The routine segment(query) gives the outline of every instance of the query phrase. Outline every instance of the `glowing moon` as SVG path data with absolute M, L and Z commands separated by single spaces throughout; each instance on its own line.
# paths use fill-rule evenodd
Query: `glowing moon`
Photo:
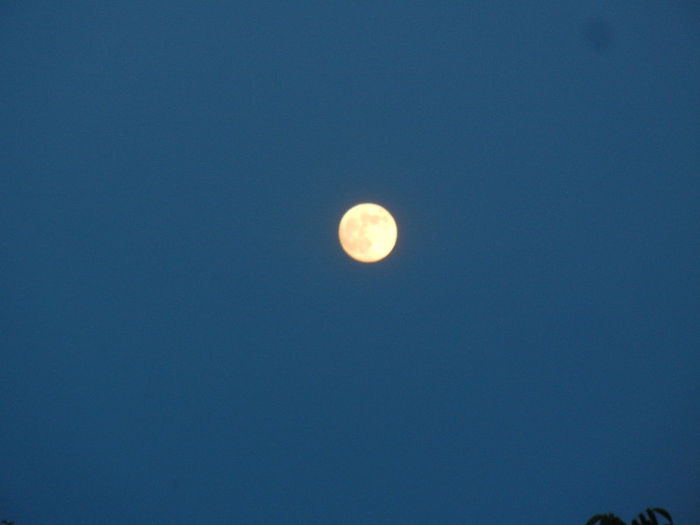
M 391 214 L 381 206 L 371 203 L 363 203 L 354 206 L 347 211 L 341 219 L 338 232 L 341 245 L 344 250 L 349 256 L 358 261 L 367 263 L 376 262 L 386 257 L 394 248 L 397 238 L 397 225 Z

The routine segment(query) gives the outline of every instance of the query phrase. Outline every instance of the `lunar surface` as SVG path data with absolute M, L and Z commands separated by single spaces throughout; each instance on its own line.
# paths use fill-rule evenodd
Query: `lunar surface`
M 387 210 L 379 205 L 371 203 L 363 203 L 352 207 L 342 217 L 339 227 L 339 237 L 342 248 L 349 256 L 358 261 L 366 263 L 376 262 L 386 257 L 394 248 L 397 238 L 397 226 L 395 220 Z

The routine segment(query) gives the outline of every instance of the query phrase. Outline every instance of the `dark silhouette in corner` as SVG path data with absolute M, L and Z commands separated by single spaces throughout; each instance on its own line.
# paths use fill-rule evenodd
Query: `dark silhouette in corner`
M 651 508 L 646 510 L 646 515 L 649 517 L 645 517 L 644 513 L 640 513 L 638 519 L 634 519 L 630 525 L 673 525 L 673 521 L 669 513 L 665 509 L 659 508 Z M 586 525 L 626 525 L 625 522 L 613 514 L 598 514 L 590 518 L 586 523 Z M 657 519 L 657 514 L 669 521 L 666 523 L 660 523 Z

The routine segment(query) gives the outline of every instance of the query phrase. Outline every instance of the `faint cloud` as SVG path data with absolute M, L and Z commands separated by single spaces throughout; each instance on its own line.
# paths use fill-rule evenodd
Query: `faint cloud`
M 600 52 L 609 49 L 614 45 L 615 39 L 615 33 L 613 28 L 610 24 L 600 17 L 592 17 L 586 21 L 583 28 L 583 32 L 585 40 L 595 51 Z

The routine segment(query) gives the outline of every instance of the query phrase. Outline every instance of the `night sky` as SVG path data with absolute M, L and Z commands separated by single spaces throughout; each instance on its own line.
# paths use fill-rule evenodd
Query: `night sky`
M 627 521 L 649 506 L 666 507 L 679 525 L 700 521 L 700 27 L 700 4 L 694 1 L 386 1 L 108 2 L 27 0 L 0 3 L 0 517 L 20 525 L 95 524 L 582 524 L 595 513 L 614 512 Z M 390 210 L 398 223 L 399 240 L 391 256 L 376 264 L 360 264 L 343 253 L 336 234 L 340 217 L 352 204 L 375 201 Z

